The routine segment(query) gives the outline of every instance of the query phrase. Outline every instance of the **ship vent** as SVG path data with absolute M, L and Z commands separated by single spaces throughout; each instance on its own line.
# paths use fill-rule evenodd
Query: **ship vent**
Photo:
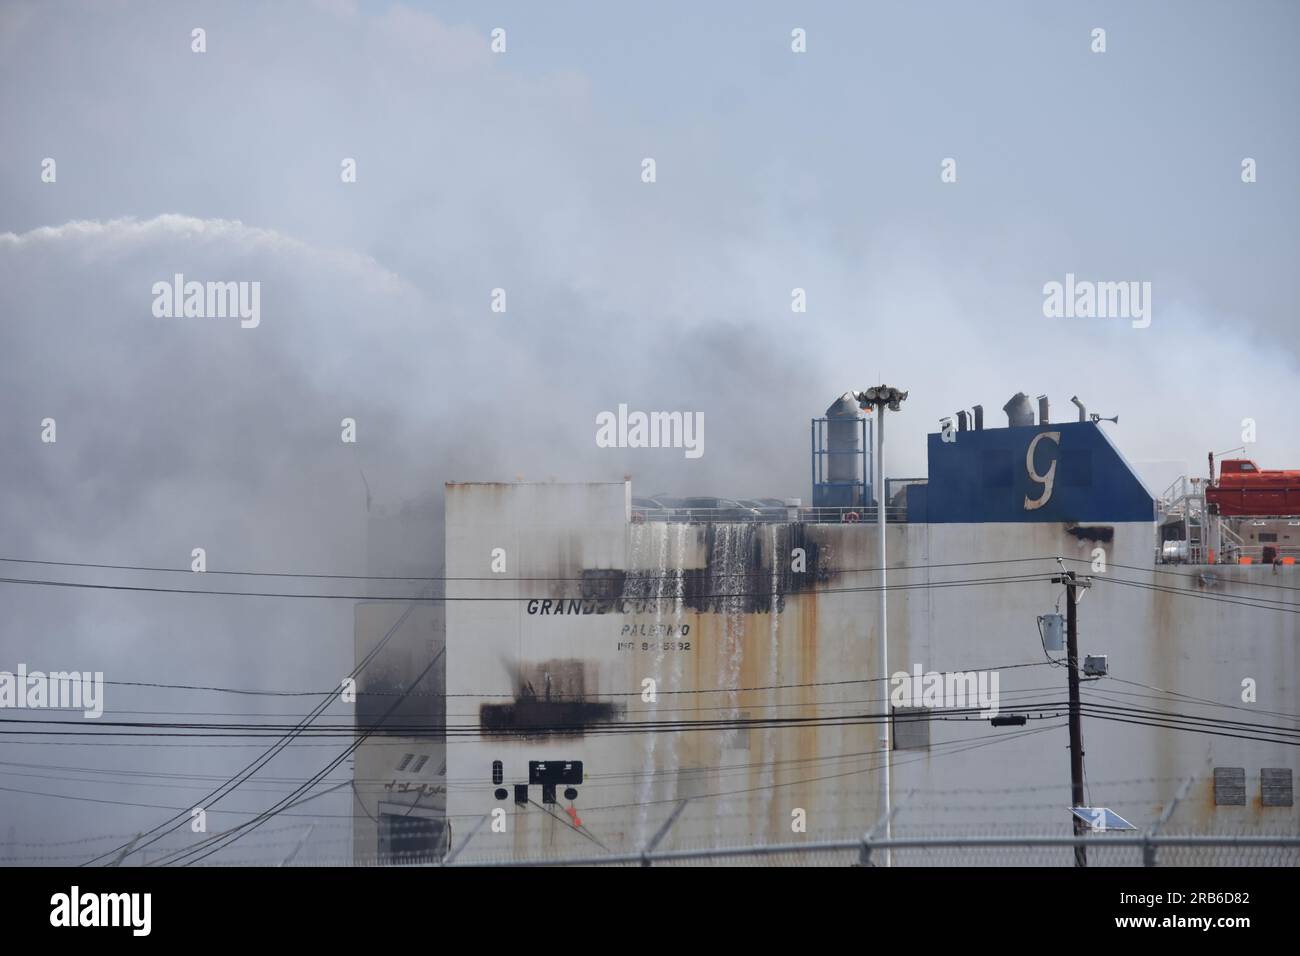
M 1261 802 L 1263 807 L 1289 807 L 1294 806 L 1292 769 L 1288 768 L 1261 768 Z
M 900 750 L 928 750 L 930 745 L 930 717 L 928 708 L 904 707 L 893 707 L 892 733 L 893 749 Z
M 1246 802 L 1245 781 L 1245 768 L 1217 767 L 1214 770 L 1214 794 L 1216 806 L 1244 806 Z

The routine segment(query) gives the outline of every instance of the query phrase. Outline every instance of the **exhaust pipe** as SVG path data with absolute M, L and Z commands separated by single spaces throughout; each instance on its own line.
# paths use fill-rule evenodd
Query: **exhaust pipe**
M 1077 396 L 1072 396 L 1070 400 L 1073 404 L 1077 406 L 1079 410 L 1079 422 L 1083 422 L 1087 421 L 1087 413 L 1086 408 L 1082 402 L 1080 402 Z
M 1038 403 L 1039 419 L 1039 424 L 1044 425 L 1049 424 L 1049 403 L 1047 395 L 1040 395 L 1037 399 Z
M 1008 417 L 1008 427 L 1017 427 L 1030 426 L 1034 425 L 1032 408 L 1026 395 L 1022 392 L 1017 392 L 1006 404 L 1003 409 Z
M 977 404 L 973 406 L 974 426 L 974 430 L 979 431 L 983 431 L 983 409 L 982 405 Z

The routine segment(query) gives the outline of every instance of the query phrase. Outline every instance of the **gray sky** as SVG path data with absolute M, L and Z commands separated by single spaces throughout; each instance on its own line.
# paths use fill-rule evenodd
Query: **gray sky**
M 365 572 L 363 468 L 378 502 L 390 508 L 452 480 L 634 478 L 637 492 L 808 496 L 807 421 L 843 391 L 885 380 L 913 393 L 891 433 L 891 474 L 924 474 L 924 436 L 944 413 L 982 401 L 993 425 L 1012 392 L 1050 393 L 1055 414 L 1068 419 L 1070 394 L 1122 422 L 1110 432 L 1132 461 L 1174 460 L 1147 470 L 1154 486 L 1240 442 L 1241 419 L 1256 419 L 1261 464 L 1297 467 L 1300 442 L 1291 414 L 1299 396 L 1300 194 L 1296 188 L 1299 12 L 1294 3 L 1112 3 L 674 4 L 5 3 L 0 8 L 0 385 L 9 410 L 0 422 L 0 537 L 5 557 L 187 567 L 191 547 L 207 547 L 210 567 Z M 0 666 L 103 669 L 109 679 L 307 688 L 332 686 L 352 661 L 352 606 L 338 603 L 75 592 L 1 585 Z M 0 816 L 30 839 L 63 840 L 152 826 L 161 811 L 0 792 Z M 212 748 L 47 748 L 3 742 L 0 761 L 222 774 L 250 753 Z M 618 407 L 705 412 L 705 455 L 595 447 L 595 414 Z M 150 286 L 180 271 L 189 278 L 262 282 L 262 322 L 152 317 Z M 1066 276 L 1152 283 L 1152 322 L 1044 318 L 1042 285 Z M 177 806 L 192 794 L 89 783 L 66 771 L 0 767 L 12 788 Z M 257 702 L 110 688 L 109 709 L 237 710 Z M 282 765 L 288 776 L 323 762 L 317 747 Z M 338 441 L 343 416 L 358 420 L 357 447 Z M 57 444 L 39 442 L 42 418 L 58 420 Z M 791 288 L 807 289 L 808 313 L 791 313 Z M 342 158 L 357 159 L 358 182 L 340 183 Z M 958 182 L 940 183 L 940 161 L 957 159 Z M 507 289 L 508 313 L 488 309 L 494 287 Z M 790 52 L 792 28 L 807 30 L 807 54 Z M 507 30 L 507 53 L 489 51 L 492 28 Z M 207 53 L 190 52 L 193 27 L 207 29 Z M 642 158 L 657 160 L 657 183 L 640 182 Z M 1241 182 L 1242 158 L 1257 160 L 1258 182 Z M 1092 28 L 1106 29 L 1107 52 L 1090 52 Z M 43 158 L 56 159 L 57 182 L 41 182 Z

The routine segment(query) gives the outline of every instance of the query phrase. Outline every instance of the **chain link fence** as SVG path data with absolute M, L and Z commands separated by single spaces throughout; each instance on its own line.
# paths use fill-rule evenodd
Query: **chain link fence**
M 1083 864 L 1090 867 L 1300 867 L 1300 835 L 1149 834 L 1120 832 L 1077 837 L 1056 835 L 945 836 L 903 836 L 736 846 L 712 846 L 637 853 L 595 854 L 583 857 L 552 857 L 529 860 L 512 859 L 508 854 L 462 854 L 452 862 L 433 865 L 478 867 L 581 866 L 760 866 L 810 867 L 815 866 L 969 867 L 974 866 L 1076 867 L 1076 851 L 1082 849 Z
M 366 867 L 409 866 L 468 867 L 646 866 L 875 867 L 1075 867 L 1077 849 L 1082 849 L 1087 867 L 1173 867 L 1216 868 L 1300 867 L 1300 833 L 1283 828 L 1226 833 L 1159 825 L 1138 830 L 1095 831 L 1079 837 L 1031 824 L 895 824 L 887 839 L 881 826 L 869 833 L 837 829 L 811 834 L 794 834 L 784 842 L 720 844 L 710 839 L 668 839 L 673 820 L 669 818 L 643 851 L 626 849 L 627 845 L 565 844 L 533 856 L 488 834 L 486 822 L 427 854 L 357 854 L 347 823 L 325 822 L 268 828 L 202 864 L 206 866 L 287 866 Z M 0 865 L 73 865 L 92 855 L 86 843 L 117 839 L 118 834 L 54 842 L 11 843 L 0 857 Z M 147 848 L 126 865 L 160 865 L 187 843 Z

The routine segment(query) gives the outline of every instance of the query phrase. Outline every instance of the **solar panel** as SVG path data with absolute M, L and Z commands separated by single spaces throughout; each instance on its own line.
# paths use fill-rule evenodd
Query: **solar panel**
M 1137 828 L 1108 808 L 1070 807 L 1071 813 L 1088 824 L 1089 828 L 1096 831 L 1113 830 L 1136 830 Z

